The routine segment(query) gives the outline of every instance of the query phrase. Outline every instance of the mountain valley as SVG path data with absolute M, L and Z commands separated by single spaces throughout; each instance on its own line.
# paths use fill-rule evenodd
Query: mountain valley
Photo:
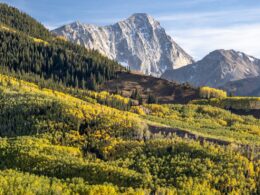
M 31 194 L 43 195 L 47 194 L 112 195 L 121 194 L 125 195 L 208 194 L 218 195 L 223 194 L 243 194 L 256 195 L 260 193 L 260 97 L 252 97 L 259 96 L 260 60 L 246 54 L 232 50 L 215 50 L 197 63 L 168 36 L 160 24 L 147 14 L 134 14 L 129 18 L 111 26 L 99 27 L 78 22 L 66 25 L 51 32 L 43 25 L 27 14 L 9 5 L 0 3 L 0 194 L 23 195 Z

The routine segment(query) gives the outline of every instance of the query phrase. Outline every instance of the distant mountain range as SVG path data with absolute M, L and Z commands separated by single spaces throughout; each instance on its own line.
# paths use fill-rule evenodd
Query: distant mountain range
M 260 95 L 258 84 L 260 73 L 260 60 L 244 53 L 232 50 L 216 50 L 210 53 L 200 61 L 194 62 L 193 58 L 189 55 L 169 36 L 166 33 L 159 23 L 150 16 L 146 14 L 134 14 L 125 20 L 112 25 L 103 27 L 75 22 L 61 27 L 51 32 L 54 34 L 65 37 L 72 42 L 82 45 L 89 49 L 96 49 L 104 55 L 119 62 L 124 66 L 129 66 L 131 70 L 135 70 L 145 74 L 183 83 L 187 82 L 195 86 L 208 86 L 222 88 L 237 95 Z M 246 86 L 250 84 L 250 87 Z
M 162 77 L 168 80 L 174 80 L 183 83 L 188 82 L 196 86 L 203 86 L 220 87 L 225 85 L 230 82 L 245 79 L 252 78 L 260 76 L 260 60 L 244 53 L 232 50 L 217 50 L 212 52 L 205 57 L 201 60 L 197 62 L 175 70 L 166 70 Z M 230 91 L 229 87 L 224 87 Z
M 123 21 L 121 21 L 113 25 L 102 27 L 76 22 L 61 27 L 53 31 L 51 31 L 57 35 L 65 36 L 69 40 L 84 46 L 89 49 L 95 49 L 97 50 L 111 59 L 114 59 L 125 66 L 129 66 L 132 70 L 136 70 L 148 75 L 151 75 L 159 77 L 167 69 L 171 70 L 185 66 L 194 62 L 191 56 L 186 53 L 178 44 L 174 42 L 172 38 L 166 34 L 165 30 L 160 25 L 160 23 L 155 20 L 150 16 L 146 14 L 141 13 L 139 14 L 135 14 Z

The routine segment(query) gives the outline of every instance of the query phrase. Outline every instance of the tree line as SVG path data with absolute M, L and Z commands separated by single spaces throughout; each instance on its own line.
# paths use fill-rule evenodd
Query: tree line
M 51 37 L 51 33 L 41 24 L 33 18 L 28 15 L 29 14 L 24 13 L 13 7 L 9 6 L 6 4 L 0 3 L 0 25 L 3 24 L 16 30 L 21 31 L 31 36 L 38 38 L 44 39 L 48 39 Z
M 98 86 L 99 85 L 106 81 L 114 78 L 117 76 L 117 72 L 124 70 L 119 64 L 103 56 L 95 51 L 89 51 L 82 47 L 56 39 L 47 44 L 34 42 L 34 40 L 20 33 L 16 33 L 5 31 L 0 31 L 0 57 L 1 61 L 0 70 L 6 73 L 11 72 L 22 78 L 25 74 L 26 78 L 30 77 L 32 81 L 36 76 L 46 80 L 59 83 L 64 86 L 68 86 L 77 88 L 97 90 Z

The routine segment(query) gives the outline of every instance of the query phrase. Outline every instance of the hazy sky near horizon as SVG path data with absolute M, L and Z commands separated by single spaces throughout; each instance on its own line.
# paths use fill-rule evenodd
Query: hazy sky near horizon
M 111 24 L 124 19 L 135 13 L 147 13 L 159 21 L 166 31 L 180 46 L 197 60 L 200 59 L 210 52 L 216 49 L 233 49 L 241 51 L 254 56 L 260 58 L 260 0 L 41 0 L 37 1 L 33 0 L 0 0 L 0 2 L 5 2 L 27 13 L 38 20 L 51 30 L 62 25 L 76 21 L 80 21 L 84 23 L 96 24 L 101 26 Z

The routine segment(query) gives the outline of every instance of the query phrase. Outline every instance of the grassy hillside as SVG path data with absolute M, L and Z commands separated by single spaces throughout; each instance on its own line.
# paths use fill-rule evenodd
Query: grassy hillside
M 172 121 L 175 109 L 180 115 L 175 116 L 174 128 L 178 120 L 186 120 L 185 114 L 192 116 L 195 120 L 189 127 L 193 129 L 200 119 L 195 118 L 208 116 L 210 121 L 210 117 L 227 117 L 229 113 L 220 109 L 207 110 L 206 106 L 198 108 L 201 112 L 197 114 L 196 109 L 186 106 L 170 106 L 148 105 L 144 107 L 150 110 L 151 117 L 145 116 L 148 120 L 143 119 L 144 116 L 119 110 L 98 104 L 90 98 L 77 98 L 70 95 L 52 90 L 43 89 L 34 84 L 0 74 L 0 104 L 1 108 L 0 117 L 1 124 L 0 153 L 1 162 L 0 167 L 0 177 L 4 178 L 0 183 L 0 192 L 5 193 L 8 187 L 17 193 L 22 191 L 36 193 L 36 188 L 22 186 L 38 186 L 41 193 L 51 191 L 55 194 L 65 191 L 91 194 L 89 193 L 95 190 L 118 194 L 123 192 L 132 193 L 154 191 L 158 192 L 187 193 L 204 191 L 213 194 L 230 192 L 237 193 L 256 193 L 259 188 L 259 169 L 257 160 L 251 161 L 251 157 L 247 159 L 247 154 L 230 147 L 224 147 L 208 143 L 202 143 L 183 138 L 179 138 L 173 135 L 165 137 L 151 133 L 150 125 L 155 125 L 159 127 L 167 121 Z M 250 133 L 241 128 L 242 136 L 250 137 Z M 12 178 L 17 177 L 22 178 L 14 183 Z M 230 118 L 232 122 L 243 119 Z M 32 178 L 37 178 L 40 183 L 35 183 Z M 256 144 L 259 136 L 255 134 Z M 43 184 L 47 185 L 45 189 L 41 189 Z M 260 121 L 249 119 L 254 123 Z M 21 188 L 14 188 L 15 184 Z M 233 135 L 227 133 L 227 137 Z M 209 131 L 204 133 L 210 135 Z M 241 126 L 243 122 L 239 121 Z M 251 123 L 247 122 L 249 127 Z

